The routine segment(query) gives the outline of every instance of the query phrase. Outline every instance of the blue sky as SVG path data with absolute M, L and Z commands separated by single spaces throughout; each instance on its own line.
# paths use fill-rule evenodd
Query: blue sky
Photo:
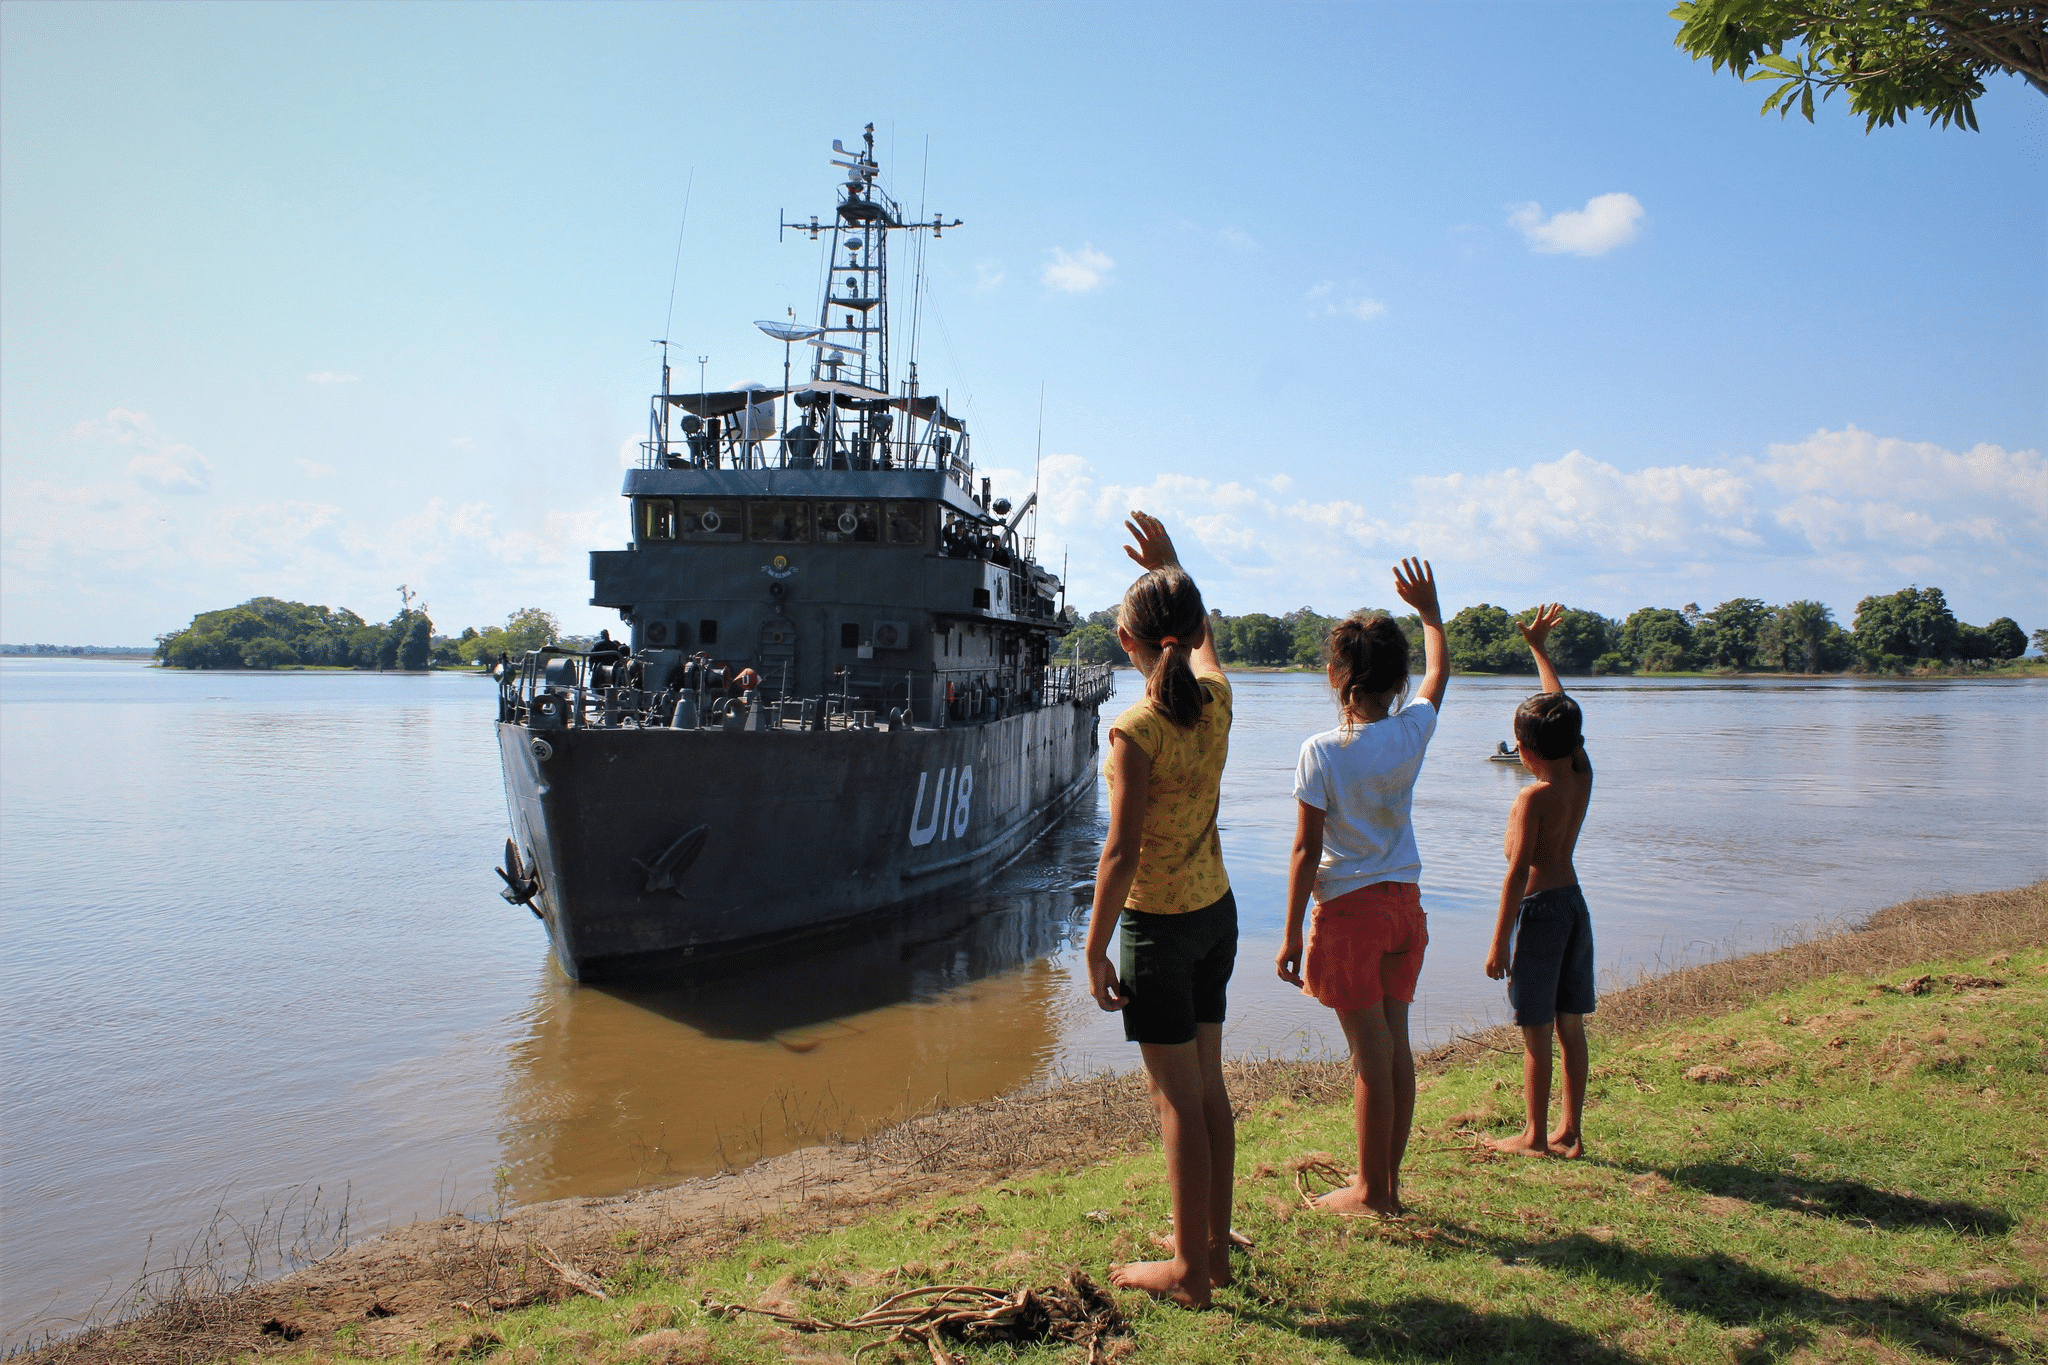
M 1040 385 L 1046 390 L 1043 545 L 1085 608 L 1111 602 L 1126 581 L 1116 518 L 1135 503 L 1170 519 L 1212 603 L 1232 612 L 1383 605 L 1396 556 L 1432 556 L 1449 604 L 1560 599 L 1595 609 L 1819 596 L 1846 619 L 1861 595 L 1935 583 L 1966 618 L 2048 626 L 2048 99 L 2001 79 L 1978 106 L 1983 132 L 1878 129 L 1827 106 L 1814 126 L 1757 117 L 1760 92 L 1683 58 L 1660 5 L 46 5 L 7 0 L 0 33 L 0 636 L 67 643 L 144 641 L 203 610 L 265 592 L 388 616 L 405 581 L 452 630 L 537 604 L 592 630 L 584 551 L 622 544 L 621 451 L 643 428 L 687 183 L 693 184 L 671 335 L 683 375 L 705 354 L 710 384 L 779 379 L 780 351 L 750 321 L 816 307 L 817 248 L 775 236 L 776 216 L 828 210 L 828 144 L 873 120 L 890 189 L 968 223 L 933 246 L 921 370 L 972 422 L 979 459 L 1013 494 L 1030 483 Z

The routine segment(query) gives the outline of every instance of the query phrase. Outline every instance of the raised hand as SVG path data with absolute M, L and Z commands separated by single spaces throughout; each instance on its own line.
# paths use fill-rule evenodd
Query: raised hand
M 1561 621 L 1565 610 L 1559 603 L 1549 603 L 1540 607 L 1532 621 L 1525 623 L 1517 623 L 1518 629 L 1533 650 L 1540 650 L 1549 633 Z
M 1426 625 L 1440 624 L 1441 617 L 1433 571 L 1428 561 L 1410 557 L 1405 559 L 1394 569 L 1395 591 L 1402 600 L 1413 608 Z
M 1167 532 L 1159 520 L 1140 510 L 1132 510 L 1125 526 L 1137 543 L 1136 547 L 1125 546 L 1126 553 L 1143 568 L 1149 571 L 1164 568 L 1180 568 L 1175 549 Z

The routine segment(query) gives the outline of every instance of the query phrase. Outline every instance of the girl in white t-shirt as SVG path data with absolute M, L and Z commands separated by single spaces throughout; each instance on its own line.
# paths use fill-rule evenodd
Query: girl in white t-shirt
M 1408 559 L 1394 570 L 1396 593 L 1421 617 L 1427 667 L 1416 698 L 1401 706 L 1409 681 L 1410 651 L 1405 637 L 1391 618 L 1355 616 L 1336 625 L 1327 642 L 1328 677 L 1342 711 L 1342 724 L 1302 743 L 1295 784 L 1299 821 L 1290 868 L 1285 939 L 1275 961 L 1279 976 L 1335 1010 L 1352 1052 L 1359 1170 L 1352 1184 L 1324 1195 L 1317 1206 L 1343 1214 L 1399 1215 L 1399 1172 L 1412 1122 L 1416 1084 L 1407 1019 L 1429 934 L 1419 898 L 1420 861 L 1410 817 L 1413 786 L 1436 723 L 1447 681 L 1447 650 L 1433 575 L 1428 562 Z M 1317 906 L 1304 943 L 1303 918 L 1312 889 Z

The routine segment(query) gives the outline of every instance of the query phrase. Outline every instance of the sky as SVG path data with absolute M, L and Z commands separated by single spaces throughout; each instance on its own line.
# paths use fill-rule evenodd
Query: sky
M 259 593 L 390 616 L 406 583 L 449 633 L 539 605 L 582 632 L 616 621 L 588 604 L 587 551 L 626 542 L 621 474 L 644 430 L 665 335 L 682 385 L 779 381 L 782 353 L 751 322 L 815 312 L 820 249 L 776 222 L 831 209 L 830 143 L 875 123 L 884 184 L 908 207 L 966 220 L 928 248 L 919 374 L 970 422 L 981 467 L 1013 499 L 1039 483 L 1041 551 L 1085 611 L 1115 602 L 1129 578 L 1119 520 L 1133 506 L 1165 517 L 1210 604 L 1232 613 L 1392 605 L 1389 566 L 1408 553 L 1433 560 L 1447 607 L 1557 600 L 1619 616 L 1639 607 L 1819 598 L 1846 623 L 1864 595 L 1938 585 L 1965 621 L 2048 622 L 2048 102 L 2013 77 L 1993 80 L 1974 133 L 1914 125 L 1866 132 L 1835 100 L 1810 124 L 1758 116 L 1762 93 L 1677 52 L 1665 4 L 56 5 L 4 0 L 0 34 L 0 637 L 12 642 L 137 644 Z

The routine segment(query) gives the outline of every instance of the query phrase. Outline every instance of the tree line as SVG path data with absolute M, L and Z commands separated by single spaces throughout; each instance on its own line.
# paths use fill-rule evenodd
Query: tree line
M 1715 607 L 1642 608 L 1619 620 L 1569 607 L 1546 645 L 1559 670 L 1583 675 L 1695 671 L 1884 672 L 1932 664 L 1987 664 L 2017 658 L 2028 649 L 2028 635 L 2008 616 L 1979 627 L 1956 619 L 1941 589 L 1912 587 L 1862 599 L 1848 628 L 1837 622 L 1827 605 L 1807 599 L 1772 606 L 1757 598 L 1734 598 Z M 1218 654 L 1227 664 L 1321 667 L 1324 641 L 1338 620 L 1304 607 L 1280 616 L 1262 613 L 1233 616 L 1210 612 Z M 1535 665 L 1515 625 L 1533 618 L 1536 606 L 1515 613 L 1487 603 L 1465 607 L 1444 624 L 1453 668 L 1467 673 L 1532 673 Z M 1114 608 L 1079 619 L 1066 647 L 1087 662 L 1130 662 L 1116 641 Z M 1395 617 L 1420 661 L 1421 621 L 1411 614 Z M 2048 628 L 2034 632 L 2033 644 L 2048 650 Z M 1393 615 L 1377 608 L 1366 614 Z
M 425 606 L 401 586 L 401 610 L 387 622 L 369 622 L 353 611 L 263 596 L 232 607 L 197 614 L 186 628 L 159 636 L 154 656 L 164 665 L 192 669 L 264 669 L 305 666 L 375 670 L 421 670 L 434 666 L 488 663 L 502 654 L 517 656 L 561 639 L 556 617 L 535 607 L 512 612 L 503 626 L 467 629 L 455 639 L 436 635 Z

